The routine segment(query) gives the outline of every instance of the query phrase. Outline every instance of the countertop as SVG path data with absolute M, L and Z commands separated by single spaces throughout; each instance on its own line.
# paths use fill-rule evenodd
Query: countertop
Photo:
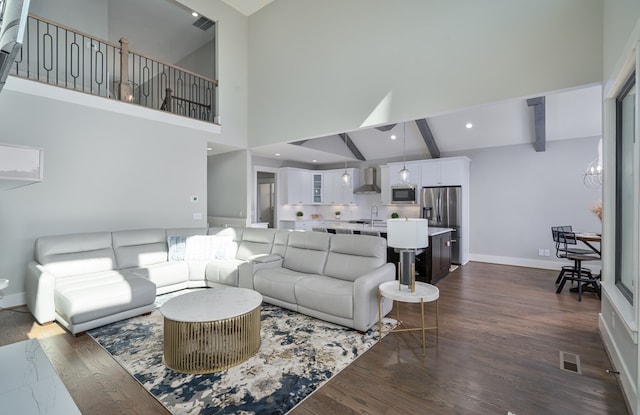
M 372 226 L 369 224 L 365 224 L 351 223 L 347 220 L 338 220 L 324 219 L 324 220 L 305 220 L 310 222 L 315 222 L 320 221 L 325 222 L 324 227 L 328 229 L 350 229 L 354 231 L 368 230 L 377 231 L 381 233 L 387 233 L 386 222 L 383 221 L 376 223 Z M 428 236 L 434 236 L 453 231 L 453 228 L 435 227 L 430 227 L 428 227 Z M 299 220 L 291 220 L 297 222 L 306 221 L 303 219 Z

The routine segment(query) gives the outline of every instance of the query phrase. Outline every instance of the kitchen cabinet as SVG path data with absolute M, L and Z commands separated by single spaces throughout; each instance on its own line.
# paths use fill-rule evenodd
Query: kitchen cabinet
M 319 172 L 317 173 L 312 173 L 312 202 L 315 204 L 319 204 L 323 203 L 323 173 Z
M 457 157 L 453 158 L 448 158 L 428 160 L 423 161 L 421 167 L 421 186 L 451 186 L 462 185 L 465 171 L 468 171 L 468 159 L 465 157 Z
M 429 279 L 429 283 L 434 284 L 441 279 L 448 275 L 451 264 L 451 232 L 446 232 L 435 235 L 429 237 L 429 247 L 425 250 L 426 254 L 426 257 L 431 259 L 426 261 L 425 273 L 427 278 Z
M 389 175 L 389 167 L 386 165 L 380 167 L 380 171 L 381 177 L 380 175 L 381 198 L 381 205 L 387 205 L 391 204 L 390 178 Z
M 356 169 L 352 168 L 348 168 L 347 171 L 350 177 L 349 183 L 345 184 L 342 177 L 346 169 L 339 169 L 323 171 L 323 189 L 324 193 L 323 200 L 323 204 L 335 205 L 346 204 L 351 204 L 355 203 L 353 193 L 354 183 L 358 183 L 358 173 Z
M 312 204 L 312 178 L 311 171 L 302 169 L 292 168 L 281 168 L 280 173 L 281 187 L 284 191 L 282 192 L 281 203 L 286 204 Z

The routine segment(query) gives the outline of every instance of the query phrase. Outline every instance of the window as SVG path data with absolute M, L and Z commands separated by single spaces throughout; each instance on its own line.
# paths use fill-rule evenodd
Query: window
M 616 99 L 616 188 L 615 195 L 616 204 L 615 227 L 616 231 L 615 246 L 615 284 L 629 302 L 633 303 L 635 272 L 637 229 L 634 225 L 635 221 L 634 196 L 636 190 L 637 163 L 635 136 L 636 88 L 634 71 L 627 80 Z

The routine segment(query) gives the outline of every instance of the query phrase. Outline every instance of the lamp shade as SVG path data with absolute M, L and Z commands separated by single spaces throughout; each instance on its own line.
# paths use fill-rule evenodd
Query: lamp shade
M 387 219 L 387 243 L 389 247 L 403 249 L 414 249 L 423 248 L 428 246 L 428 220 L 420 218 L 403 218 L 399 219 Z

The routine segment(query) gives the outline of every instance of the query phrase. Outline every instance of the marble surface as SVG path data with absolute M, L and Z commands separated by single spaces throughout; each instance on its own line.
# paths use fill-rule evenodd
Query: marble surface
M 19 414 L 23 415 L 40 414 L 49 414 L 72 415 L 81 413 L 36 339 L 32 339 L 0 347 L 0 359 L 2 366 L 0 380 L 0 412 L 4 414 Z
M 181 322 L 206 322 L 236 317 L 252 310 L 259 306 L 262 302 L 262 297 L 258 292 L 247 289 L 231 287 L 215 287 L 181 295 L 171 299 L 164 304 L 160 309 L 161 314 L 168 319 Z
M 329 229 L 350 229 L 356 231 L 360 231 L 364 230 L 375 231 L 383 233 L 387 233 L 386 223 L 380 225 L 376 224 L 372 226 L 369 224 L 363 224 L 349 223 L 344 222 L 340 223 L 337 223 L 326 226 Z M 429 236 L 433 236 L 452 231 L 452 228 L 432 227 L 428 227 L 428 232 Z
M 439 297 L 439 289 L 433 285 L 421 282 L 415 282 L 415 292 L 411 293 L 408 287 L 404 285 L 400 286 L 398 281 L 389 281 L 380 284 L 379 289 L 380 293 L 383 297 L 402 302 L 409 303 L 431 302 L 437 300 Z

